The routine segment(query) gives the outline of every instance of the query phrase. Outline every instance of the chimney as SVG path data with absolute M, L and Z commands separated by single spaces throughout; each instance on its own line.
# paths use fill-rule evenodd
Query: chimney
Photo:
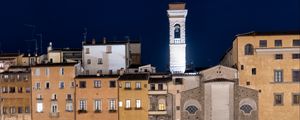
M 93 38 L 92 42 L 93 46 L 96 42 L 95 38 Z
M 106 37 L 103 37 L 103 44 L 106 44 L 107 40 L 106 41 Z

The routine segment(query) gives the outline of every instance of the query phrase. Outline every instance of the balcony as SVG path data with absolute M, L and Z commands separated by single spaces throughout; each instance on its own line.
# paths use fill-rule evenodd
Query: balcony
M 116 113 L 118 111 L 116 110 L 113 109 L 109 110 L 109 113 Z
M 167 91 L 165 90 L 149 90 L 148 94 L 151 95 L 163 95 L 167 94 Z
M 167 115 L 167 111 L 165 110 L 149 110 L 148 113 L 150 115 Z
M 50 112 L 49 115 L 50 118 L 58 118 L 59 116 L 59 112 Z
M 79 115 L 80 114 L 83 113 L 87 113 L 87 110 L 78 110 Z

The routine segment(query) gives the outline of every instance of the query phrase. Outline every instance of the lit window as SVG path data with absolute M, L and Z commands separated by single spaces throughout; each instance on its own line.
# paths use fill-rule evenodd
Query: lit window
M 283 70 L 274 70 L 274 82 L 283 82 Z
M 125 82 L 125 89 L 131 89 L 131 83 L 129 82 Z
M 159 103 L 159 107 L 158 110 L 162 111 L 166 109 L 165 106 L 165 104 L 163 103 Z
M 101 81 L 99 80 L 95 80 L 94 83 L 94 87 L 96 88 L 100 88 L 101 86 Z
M 94 105 L 95 111 L 96 112 L 101 111 L 102 103 L 101 105 L 101 100 L 95 100 L 94 103 L 95 107 Z
M 110 111 L 115 110 L 116 110 L 116 108 L 115 104 L 116 100 L 114 99 L 110 99 L 109 102 L 109 110 L 112 110 Z
M 43 103 L 42 102 L 38 102 L 37 105 L 37 112 L 43 112 Z
M 40 68 L 36 68 L 34 74 L 35 72 L 35 76 L 40 76 Z
M 126 104 L 125 108 L 129 109 L 130 107 L 131 109 L 130 100 L 126 100 L 125 104 L 126 102 Z
M 60 68 L 60 72 L 59 70 L 60 75 L 64 75 L 64 68 Z
M 136 89 L 141 89 L 141 82 L 136 82 Z
M 141 108 L 141 100 L 137 99 L 139 100 L 136 100 L 136 108 Z
M 87 101 L 85 100 L 80 100 L 79 109 L 80 110 L 87 110 Z

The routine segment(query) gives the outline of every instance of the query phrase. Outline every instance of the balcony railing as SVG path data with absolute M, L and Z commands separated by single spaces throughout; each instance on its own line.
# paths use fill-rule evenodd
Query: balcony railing
M 108 111 L 111 113 L 114 113 L 118 111 L 114 109 L 112 109 Z
M 167 111 L 165 110 L 149 110 L 148 113 L 150 115 L 166 115 L 167 113 Z
M 49 115 L 49 117 L 54 118 L 58 118 L 59 116 L 59 112 L 50 112 Z
M 167 94 L 167 91 L 165 90 L 149 90 L 148 93 L 149 94 L 157 95 L 162 94 Z

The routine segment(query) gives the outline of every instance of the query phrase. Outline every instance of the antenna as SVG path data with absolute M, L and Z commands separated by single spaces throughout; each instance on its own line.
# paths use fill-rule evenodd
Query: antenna
M 43 48 L 42 50 L 43 44 L 43 34 L 41 33 L 39 34 L 37 34 L 35 35 L 40 37 L 40 54 L 44 53 L 43 52 Z
M 37 39 L 32 39 L 30 40 L 24 40 L 27 42 L 35 42 L 35 54 L 39 53 L 38 52 L 38 50 Z M 29 50 L 30 52 L 30 47 Z
M 84 37 L 84 41 L 88 40 L 87 39 L 87 32 L 88 34 L 87 29 L 85 26 L 83 36 Z

